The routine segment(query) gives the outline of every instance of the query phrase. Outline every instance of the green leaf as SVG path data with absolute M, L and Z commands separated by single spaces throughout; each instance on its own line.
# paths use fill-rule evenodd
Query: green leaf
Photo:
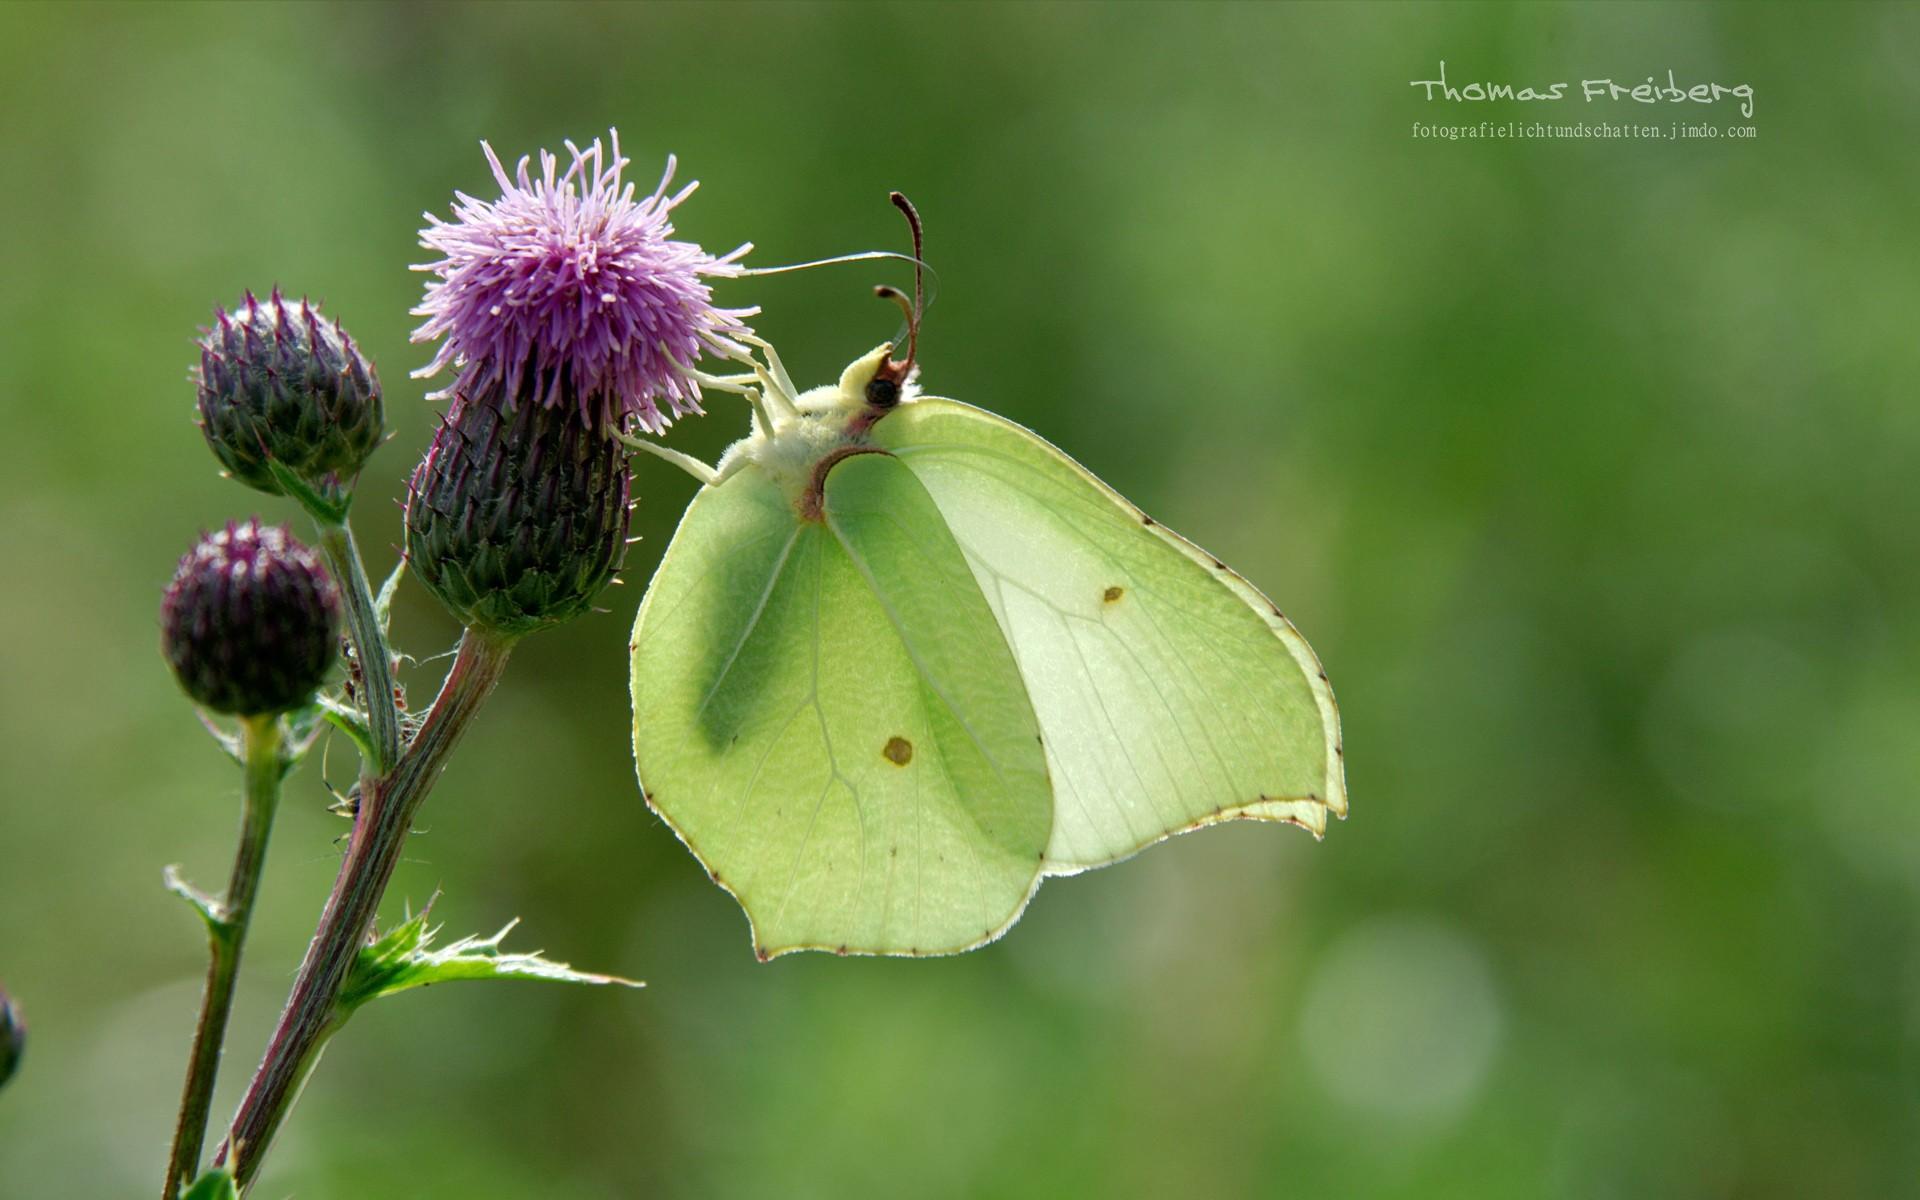
M 362 710 L 335 697 L 324 695 L 318 698 L 318 709 L 325 722 L 337 728 L 351 739 L 362 756 L 370 762 L 374 759 L 371 734 Z
M 216 1168 L 205 1173 L 191 1184 L 180 1196 L 180 1200 L 238 1200 L 238 1191 L 232 1174 L 224 1168 Z
M 542 958 L 539 952 L 504 953 L 499 944 L 518 923 L 516 919 L 488 938 L 468 936 L 438 949 L 431 948 L 440 927 L 428 927 L 426 910 L 395 927 L 360 951 L 341 993 L 338 1020 L 342 1021 L 372 999 L 447 981 L 500 978 L 545 980 L 578 984 L 641 987 L 642 983 L 608 975 L 580 972 L 565 964 Z
M 167 865 L 163 870 L 163 882 L 166 889 L 185 901 L 201 916 L 212 936 L 221 936 L 227 928 L 227 920 L 224 906 L 219 899 L 199 890 L 184 879 L 178 865 Z
M 206 731 L 220 749 L 236 764 L 244 764 L 241 741 L 237 735 L 222 728 L 206 711 L 196 708 L 196 714 Z

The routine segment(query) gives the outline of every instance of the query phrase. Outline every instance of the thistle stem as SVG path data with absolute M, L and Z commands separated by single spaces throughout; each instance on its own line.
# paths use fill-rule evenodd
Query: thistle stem
M 464 635 L 455 660 L 422 727 L 390 773 L 365 779 L 349 847 L 275 1032 L 215 1160 L 231 1165 L 242 1190 L 248 1186 L 328 1037 L 339 1027 L 338 997 L 372 925 L 417 811 L 467 727 L 502 675 L 513 641 L 470 628 Z
M 348 629 L 360 671 L 362 700 L 367 714 L 375 755 L 367 773 L 374 775 L 385 773 L 400 759 L 400 733 L 389 655 L 376 604 L 350 526 L 343 521 L 328 521 L 316 516 L 321 550 L 340 590 Z
M 284 735 L 276 716 L 254 716 L 243 722 L 244 801 L 240 840 L 226 893 L 221 901 L 207 910 L 210 960 L 163 1191 L 163 1200 L 175 1200 L 181 1188 L 197 1173 L 241 956 L 259 884 L 286 763 Z

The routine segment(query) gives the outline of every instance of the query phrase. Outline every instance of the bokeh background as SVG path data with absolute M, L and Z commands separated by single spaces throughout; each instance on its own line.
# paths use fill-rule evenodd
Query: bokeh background
M 1238 825 L 1179 840 L 1114 869 L 1049 884 L 1003 943 L 947 961 L 753 960 L 743 917 L 639 800 L 629 760 L 623 643 L 642 588 L 692 484 L 643 460 L 638 552 L 607 613 L 530 641 L 428 807 L 388 909 L 434 894 L 452 935 L 523 917 L 520 944 L 649 981 L 643 993 L 464 984 L 377 1004 L 336 1042 L 277 1150 L 259 1195 L 358 1198 L 1013 1196 L 1683 1197 L 1897 1195 L 1920 1178 L 1920 557 L 1917 553 L 1920 14 L 1913 6 L 1264 7 L 1174 6 L 0 6 L 0 975 L 33 1025 L 24 1070 L 0 1097 L 0 1195 L 102 1197 L 149 1193 L 159 1174 L 204 960 L 196 919 L 158 887 L 164 862 L 217 887 L 237 821 L 237 775 L 206 741 L 155 652 L 157 594 L 196 530 L 250 511 L 290 520 L 289 506 L 222 482 L 191 424 L 191 338 L 216 304 L 274 283 L 324 299 L 381 365 L 396 434 L 366 475 L 358 519 L 377 574 L 393 561 L 399 488 L 433 421 L 410 342 L 420 213 L 489 186 L 478 138 L 512 156 L 619 126 L 643 189 L 669 150 L 706 186 L 678 213 L 683 234 L 765 265 L 904 243 L 889 187 L 920 202 L 941 287 L 923 343 L 926 384 L 1028 423 L 1268 589 L 1317 645 L 1342 699 L 1354 816 L 1317 845 L 1296 830 Z M 1755 86 L 1755 141 L 1421 142 L 1413 122 L 1511 116 L 1419 99 L 1442 58 L 1454 82 L 1663 76 Z M 338 860 L 324 780 L 351 774 L 339 744 L 289 782 L 215 1117 L 228 1112 L 263 1043 Z M 822 382 L 899 323 L 867 290 L 893 269 L 873 264 L 730 284 L 803 382 Z M 424 657 L 452 644 L 452 623 L 414 589 L 397 614 L 402 645 Z M 720 396 L 672 442 L 711 459 L 745 424 Z M 1636 107 L 1568 104 L 1540 116 L 1627 119 Z

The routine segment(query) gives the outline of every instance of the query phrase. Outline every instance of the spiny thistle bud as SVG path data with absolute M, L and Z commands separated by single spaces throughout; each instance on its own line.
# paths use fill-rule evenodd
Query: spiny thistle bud
M 283 493 L 267 463 L 276 461 L 325 496 L 345 495 L 384 433 L 383 405 L 376 373 L 337 321 L 324 321 L 314 306 L 286 301 L 276 288 L 264 303 L 248 292 L 235 312 L 216 310 L 214 325 L 200 341 L 201 361 L 196 376 L 200 425 L 211 448 L 233 477 L 265 493 Z
M 162 602 L 163 652 L 183 688 L 195 702 L 212 711 L 245 715 L 275 714 L 304 704 L 319 688 L 336 654 L 340 613 L 337 590 L 316 555 L 281 527 L 262 526 L 256 518 L 204 536 L 181 561 Z
M 0 1087 L 4 1086 L 15 1071 L 23 1055 L 27 1031 L 24 1019 L 4 990 L 0 988 Z
M 410 482 L 405 517 L 408 566 L 413 574 L 464 624 L 515 637 L 581 615 L 617 571 L 623 561 L 628 520 L 629 479 L 625 449 L 576 404 L 545 405 L 534 393 L 530 378 L 512 400 L 497 383 L 475 397 L 458 396 Z

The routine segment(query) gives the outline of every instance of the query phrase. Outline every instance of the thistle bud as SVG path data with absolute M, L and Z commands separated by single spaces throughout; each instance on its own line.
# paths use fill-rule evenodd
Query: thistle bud
M 622 565 L 628 521 L 629 479 L 625 449 L 575 404 L 546 406 L 527 389 L 514 400 L 497 384 L 474 397 L 458 396 L 411 480 L 405 515 L 409 570 L 464 624 L 515 637 L 580 616 Z
M 182 559 L 162 602 L 163 652 L 183 688 L 195 702 L 215 712 L 264 716 L 304 704 L 318 689 L 336 654 L 340 614 L 337 590 L 316 555 L 281 527 L 263 527 L 256 518 L 207 535 Z
M 4 1086 L 15 1071 L 23 1055 L 27 1031 L 24 1020 L 18 1010 L 4 990 L 0 990 L 0 1088 Z
M 215 324 L 200 341 L 201 361 L 196 374 L 201 429 L 215 454 L 233 477 L 269 495 L 283 493 L 267 463 L 276 461 L 323 495 L 344 496 L 384 434 L 383 404 L 375 371 L 337 321 L 324 322 L 315 306 L 284 300 L 277 288 L 264 303 L 248 292 L 234 313 L 216 309 Z

